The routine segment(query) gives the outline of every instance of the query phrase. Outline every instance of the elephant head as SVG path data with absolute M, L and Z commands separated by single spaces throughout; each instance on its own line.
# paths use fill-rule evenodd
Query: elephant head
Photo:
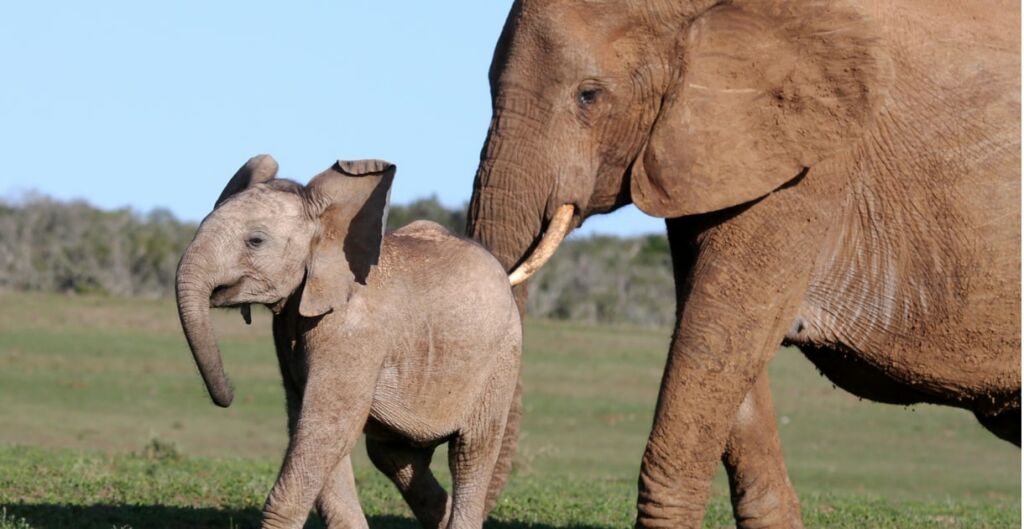
M 706 213 L 753 201 L 770 193 L 844 149 L 873 122 L 891 73 L 885 55 L 878 50 L 871 21 L 854 7 L 840 2 L 788 2 L 765 0 L 662 2 L 651 0 L 592 2 L 549 0 L 516 0 L 495 49 L 490 74 L 493 116 L 476 177 L 469 213 L 468 234 L 488 247 L 508 269 L 523 264 L 512 279 L 522 281 L 551 254 L 561 237 L 591 214 L 608 212 L 631 202 L 651 216 L 667 218 Z
M 229 181 L 212 211 L 204 220 L 179 262 L 176 279 L 176 295 L 181 324 L 198 367 L 213 401 L 221 407 L 229 406 L 234 396 L 226 377 L 210 320 L 209 307 L 240 307 L 244 318 L 249 322 L 249 303 L 265 304 L 277 313 L 291 296 L 300 294 L 299 313 L 305 317 L 318 317 L 332 311 L 342 311 L 379 257 L 390 187 L 396 166 L 380 160 L 339 161 L 304 186 L 291 181 L 276 178 L 278 164 L 268 155 L 251 158 Z

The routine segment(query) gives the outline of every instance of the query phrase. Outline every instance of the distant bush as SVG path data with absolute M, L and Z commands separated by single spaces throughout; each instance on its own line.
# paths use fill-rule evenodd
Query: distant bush
M 197 224 L 178 220 L 165 208 L 142 213 L 126 209 L 103 211 L 81 201 L 62 202 L 40 195 L 29 195 L 17 201 L 0 201 L 0 289 L 32 290 L 148 297 L 173 296 L 175 271 L 179 257 L 194 235 Z M 566 241 L 547 265 L 529 283 L 528 313 L 536 317 L 596 322 L 623 322 L 652 325 L 668 324 L 674 317 L 674 289 L 667 241 L 662 234 L 628 238 L 609 236 L 573 237 Z M 465 208 L 448 209 L 433 196 L 404 205 L 392 205 L 387 225 L 393 229 L 419 219 L 433 220 L 457 233 L 463 233 L 466 222 Z
M 666 238 L 661 235 L 649 235 L 640 237 L 624 238 L 609 236 L 597 236 L 568 239 L 553 257 L 531 280 L 528 287 L 527 313 L 535 316 L 598 323 L 605 322 L 625 322 L 656 325 L 669 323 L 674 320 L 675 303 L 671 261 Z
M 144 215 L 125 209 L 105 212 L 80 201 L 62 202 L 41 196 L 28 196 L 18 203 L 0 203 L 0 288 L 85 293 L 102 293 L 120 296 L 158 297 L 172 295 L 176 266 L 182 250 L 192 238 L 197 225 L 177 220 L 168 210 L 158 209 Z
M 396 229 L 417 220 L 431 220 L 447 228 L 454 233 L 461 234 L 465 233 L 466 219 L 466 207 L 455 209 L 448 209 L 438 201 L 436 195 L 428 198 L 422 198 L 406 205 L 391 205 L 388 215 L 388 229 Z

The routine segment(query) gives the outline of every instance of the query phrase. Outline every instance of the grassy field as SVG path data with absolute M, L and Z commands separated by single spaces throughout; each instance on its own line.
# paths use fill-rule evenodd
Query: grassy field
M 236 312 L 214 314 L 227 369 L 236 387 L 236 403 L 226 411 L 210 404 L 188 352 L 171 302 L 3 293 L 0 304 L 0 529 L 199 527 L 238 528 L 258 526 L 259 509 L 273 481 L 285 443 L 283 396 L 269 334 L 269 313 L 255 312 L 253 326 L 246 328 Z M 771 379 L 789 472 L 802 500 L 806 525 L 825 528 L 1020 527 L 1020 450 L 987 434 L 966 411 L 928 406 L 905 408 L 862 402 L 835 388 L 795 351 L 782 349 L 771 365 Z M 637 469 L 649 427 L 669 331 L 531 321 L 527 324 L 525 360 L 526 414 L 519 453 L 508 491 L 487 526 L 493 529 L 631 527 Z M 364 507 L 374 527 L 417 528 L 397 493 L 373 470 L 360 446 L 356 453 L 357 476 Z M 706 527 L 730 526 L 727 489 L 721 471 L 715 482 Z M 439 450 L 438 474 L 446 474 Z

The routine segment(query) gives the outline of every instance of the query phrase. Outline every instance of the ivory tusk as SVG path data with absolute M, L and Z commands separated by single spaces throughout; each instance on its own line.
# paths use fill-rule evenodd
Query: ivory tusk
M 539 270 L 553 255 L 562 241 L 571 229 L 571 224 L 575 208 L 572 204 L 564 204 L 557 209 L 548 226 L 539 244 L 523 263 L 518 266 L 509 276 L 509 280 L 512 286 L 521 284 Z

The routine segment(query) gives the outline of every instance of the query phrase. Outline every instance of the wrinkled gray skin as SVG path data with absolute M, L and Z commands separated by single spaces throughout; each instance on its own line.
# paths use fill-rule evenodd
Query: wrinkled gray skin
M 273 311 L 273 334 L 286 392 L 290 441 L 281 471 L 264 507 L 263 528 L 301 528 L 314 504 L 330 529 L 367 527 L 356 496 L 349 451 L 364 430 L 370 459 L 399 489 L 425 528 L 480 528 L 485 514 L 485 500 L 518 376 L 521 333 L 519 316 L 504 270 L 488 252 L 430 222 L 418 221 L 382 237 L 387 198 L 395 166 L 379 161 L 339 162 L 304 186 L 274 177 L 278 166 L 268 155 L 251 159 L 233 178 L 182 257 L 177 274 L 177 297 L 182 326 L 212 399 L 220 406 L 229 406 L 232 397 L 209 320 L 209 307 L 239 307 L 248 321 L 248 303 L 263 303 Z M 435 447 L 447 441 L 454 491 L 450 499 L 428 468 Z
M 868 399 L 900 404 L 924 402 L 964 407 L 1000 438 L 1020 444 L 1020 4 L 1006 1 L 949 3 L 930 0 L 606 0 L 516 0 L 498 43 L 490 71 L 493 115 L 474 186 L 467 230 L 511 270 L 535 248 L 558 207 L 575 205 L 577 222 L 631 203 L 649 215 L 665 218 L 676 280 L 677 318 L 649 441 L 639 470 L 638 528 L 699 528 L 714 470 L 722 460 L 729 474 L 737 524 L 746 529 L 803 526 L 782 458 L 764 367 L 783 341 L 796 345 L 838 386 Z

